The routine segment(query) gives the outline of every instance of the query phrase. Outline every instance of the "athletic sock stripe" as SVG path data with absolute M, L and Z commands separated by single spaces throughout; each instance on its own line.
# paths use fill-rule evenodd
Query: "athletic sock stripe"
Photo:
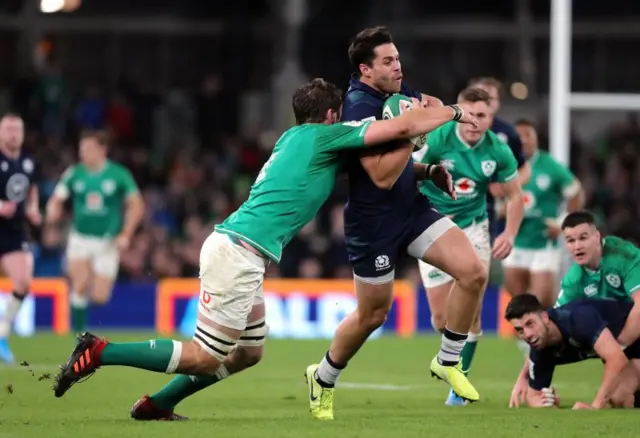
M 199 332 L 211 340 L 224 345 L 230 346 L 234 346 L 236 342 L 221 339 L 203 330 L 201 327 L 197 326 L 195 331 Z
M 220 355 L 224 357 L 225 357 L 229 354 L 226 352 L 221 350 L 210 343 L 197 333 L 193 336 L 197 339 L 202 342 L 205 346 L 214 351 Z
M 252 326 L 247 326 L 245 329 L 245 331 L 253 330 L 264 327 L 266 324 L 266 322 L 264 321 L 260 323 Z
M 265 339 L 265 336 L 242 336 L 238 339 L 242 340 L 247 341 L 257 341 Z

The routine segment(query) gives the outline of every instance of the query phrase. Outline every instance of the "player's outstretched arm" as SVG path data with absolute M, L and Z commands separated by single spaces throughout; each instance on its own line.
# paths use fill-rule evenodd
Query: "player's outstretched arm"
M 477 127 L 477 122 L 474 117 L 464 110 L 464 107 L 456 105 L 436 108 L 422 108 L 418 102 L 411 111 L 408 111 L 393 119 L 377 121 L 372 122 L 365 133 L 365 144 L 370 145 L 376 145 L 399 139 L 408 139 L 428 133 L 440 126 L 452 120 L 458 121 L 462 123 L 470 123 Z
M 597 339 L 593 347 L 596 353 L 604 362 L 604 371 L 601 384 L 596 396 L 590 406 L 597 409 L 604 408 L 609 402 L 612 394 L 618 382 L 618 378 L 627 364 L 628 360 L 619 344 L 609 329 L 605 328 Z
M 622 346 L 625 347 L 630 345 L 637 341 L 640 337 L 640 287 L 631 296 L 634 304 L 627 318 L 624 326 L 617 339 L 618 343 Z M 635 265 L 635 270 L 638 271 L 635 275 L 640 278 L 640 264 Z

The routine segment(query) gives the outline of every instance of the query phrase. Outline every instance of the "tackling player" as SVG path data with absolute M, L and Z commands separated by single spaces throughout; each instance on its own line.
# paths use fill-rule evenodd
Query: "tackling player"
M 150 397 L 145 396 L 135 404 L 131 412 L 132 417 L 141 420 L 176 420 L 185 419 L 172 412 L 177 403 L 194 393 L 258 363 L 261 359 L 268 328 L 265 322 L 265 307 L 262 286 L 265 270 L 270 261 L 279 262 L 284 248 L 303 226 L 311 220 L 330 195 L 343 162 L 343 152 L 350 149 L 360 149 L 399 138 L 409 138 L 424 134 L 456 117 L 462 122 L 476 123 L 472 116 L 464 115 L 456 108 L 416 108 L 393 120 L 374 122 L 338 122 L 342 106 L 341 91 L 323 79 L 316 79 L 298 88 L 293 97 L 293 109 L 298 126 L 291 128 L 280 137 L 270 157 L 260 171 L 245 203 L 214 230 L 202 246 L 200 258 L 201 291 L 199 300 L 197 328 L 192 341 L 184 342 L 159 339 L 136 343 L 112 343 L 88 333 L 81 335 L 77 346 L 56 378 L 54 386 L 55 395 L 60 397 L 75 383 L 96 371 L 99 366 L 121 365 L 170 374 L 179 373 L 164 389 Z M 329 393 L 318 396 L 322 403 L 328 403 Z
M 443 332 L 440 351 L 430 364 L 431 374 L 454 386 L 460 395 L 472 401 L 480 399 L 478 393 L 459 368 L 459 356 L 465 342 L 486 277 L 486 269 L 463 232 L 450 220 L 433 209 L 427 198 L 420 194 L 417 188 L 417 180 L 430 178 L 439 180 L 439 187 L 448 174 L 442 166 L 426 166 L 411 160 L 412 147 L 405 142 L 397 142 L 365 152 L 355 151 L 348 156 L 349 195 L 344 214 L 346 247 L 353 270 L 357 309 L 346 317 L 337 329 L 330 347 L 319 363 L 310 365 L 306 370 L 312 416 L 319 419 L 333 418 L 333 393 L 336 382 L 350 360 L 373 332 L 384 323 L 393 301 L 393 287 L 396 260 L 404 253 L 437 266 L 458 280 L 448 303 L 447 326 Z M 377 27 L 361 31 L 349 46 L 349 58 L 354 71 L 345 99 L 342 121 L 369 121 L 381 119 L 383 106 L 390 95 L 397 93 L 422 100 L 425 106 L 440 106 L 440 101 L 412 90 L 404 84 L 399 53 L 387 28 Z
M 559 211 L 562 203 L 567 202 L 566 210 L 570 213 L 579 210 L 582 206 L 584 197 L 580 182 L 569 170 L 554 159 L 549 153 L 539 150 L 537 132 L 530 122 L 522 120 L 515 124 L 520 135 L 524 152 L 529 160 L 532 173 L 531 179 L 523 188 L 525 203 L 525 216 L 515 241 L 513 251 L 503 262 L 505 274 L 505 287 L 512 295 L 519 295 L 529 292 L 535 295 L 546 309 L 554 305 L 556 296 L 557 278 L 560 262 L 560 250 L 558 244 L 558 237 L 561 232 L 560 226 L 562 222 Z
M 489 94 L 482 90 L 470 88 L 462 91 L 458 97 L 458 104 L 469 104 L 469 109 L 479 122 L 478 127 L 448 123 L 430 133 L 427 147 L 414 153 L 414 157 L 425 164 L 442 164 L 451 174 L 457 199 L 449 198 L 429 180 L 420 184 L 421 192 L 430 199 L 434 207 L 441 213 L 449 216 L 453 221 L 468 237 L 484 264 L 487 276 L 492 255 L 496 259 L 501 260 L 508 256 L 523 218 L 524 206 L 517 168 L 517 162 L 510 148 L 489 129 L 493 119 Z M 445 329 L 447 303 L 454 281 L 452 277 L 436 267 L 419 260 L 419 267 L 432 315 L 432 325 L 436 331 L 441 332 Z M 492 251 L 487 211 L 486 196 L 492 181 L 497 181 L 507 198 L 506 229 L 495 240 Z M 468 373 L 481 332 L 480 305 L 461 355 L 462 372 Z M 460 405 L 466 402 L 451 390 L 446 405 Z
M 505 317 L 517 332 L 518 336 L 530 345 L 529 368 L 527 379 L 529 388 L 525 401 L 530 407 L 552 407 L 558 405 L 558 398 L 555 390 L 551 388 L 552 377 L 556 366 L 598 357 L 604 362 L 604 373 L 600 387 L 595 398 L 591 404 L 576 402 L 573 409 L 598 409 L 606 407 L 610 404 L 614 407 L 632 407 L 634 403 L 634 393 L 638 390 L 640 381 L 640 339 L 626 346 L 619 343 L 620 336 L 627 326 L 632 307 L 632 303 L 607 299 L 582 299 L 545 311 L 535 296 L 526 294 L 513 298 L 507 307 Z
M 14 362 L 14 357 L 8 345 L 8 340 L 13 322 L 29 290 L 33 274 L 33 256 L 30 249 L 25 220 L 36 226 L 41 224 L 42 219 L 39 209 L 38 189 L 35 183 L 36 173 L 34 160 L 22 152 L 24 137 L 24 122 L 18 114 L 7 113 L 0 120 L 0 202 L 0 261 L 3 272 L 10 278 L 13 289 L 12 293 L 8 298 L 4 314 L 0 320 L 0 361 L 8 363 Z
M 68 199 L 72 200 L 73 219 L 66 252 L 71 288 L 70 300 L 72 329 L 77 332 L 83 332 L 86 328 L 88 308 L 90 302 L 94 305 L 104 305 L 109 301 L 113 284 L 118 272 L 119 264 L 119 252 L 127 248 L 143 215 L 144 206 L 141 194 L 130 172 L 124 167 L 107 158 L 108 141 L 105 134 L 98 132 L 84 133 L 80 140 L 80 163 L 68 168 L 62 176 L 48 202 L 46 218 L 47 222 L 56 223 L 61 219 L 64 204 Z
M 618 337 L 618 342 L 622 345 L 629 345 L 640 338 L 640 250 L 631 243 L 614 236 L 602 237 L 595 225 L 595 219 L 591 213 L 584 211 L 570 213 L 562 222 L 562 231 L 568 250 L 574 261 L 561 283 L 561 289 L 556 306 L 561 306 L 577 299 L 592 298 L 610 299 L 634 303 L 626 324 Z M 526 360 L 512 391 L 511 404 L 514 404 L 527 393 L 528 387 L 526 380 L 529 364 Z

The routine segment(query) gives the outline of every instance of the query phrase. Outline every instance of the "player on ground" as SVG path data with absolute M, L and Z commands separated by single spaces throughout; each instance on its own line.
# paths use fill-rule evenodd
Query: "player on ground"
M 483 262 L 488 276 L 491 257 L 500 260 L 508 256 L 523 218 L 524 206 L 517 168 L 517 162 L 510 148 L 489 130 L 493 117 L 488 93 L 482 90 L 470 88 L 462 91 L 458 97 L 458 104 L 469 104 L 471 112 L 480 124 L 476 127 L 448 123 L 430 133 L 427 146 L 413 155 L 424 164 L 443 164 L 452 176 L 456 199 L 449 198 L 428 180 L 420 184 L 422 193 L 430 199 L 433 205 L 439 212 L 448 216 L 469 238 Z M 454 282 L 453 278 L 438 268 L 419 260 L 419 267 L 432 315 L 432 325 L 436 331 L 441 332 L 445 329 L 447 301 Z M 492 252 L 486 201 L 486 195 L 492 181 L 497 181 L 507 199 L 507 217 L 505 230 L 496 238 Z M 461 354 L 462 372 L 468 373 L 481 333 L 481 304 Z M 451 389 L 446 405 L 459 405 L 467 403 Z
M 640 336 L 640 250 L 631 243 L 614 236 L 602 237 L 596 226 L 594 216 L 585 210 L 568 214 L 562 224 L 562 231 L 568 250 L 574 261 L 561 283 L 561 289 L 556 305 L 557 307 L 578 299 L 589 298 L 601 298 L 634 303 L 628 322 L 618 337 L 618 342 L 622 345 L 629 345 L 637 340 Z M 526 395 L 528 389 L 527 378 L 529 364 L 526 360 L 512 391 L 511 406 Z
M 118 273 L 119 263 L 119 251 L 127 249 L 143 216 L 144 204 L 138 188 L 130 172 L 125 168 L 107 158 L 108 141 L 105 134 L 99 132 L 83 134 L 80 141 L 80 162 L 66 170 L 48 202 L 46 218 L 47 222 L 56 223 L 61 219 L 65 201 L 71 198 L 73 214 L 72 226 L 67 245 L 67 259 L 71 288 L 70 300 L 72 329 L 77 333 L 86 330 L 89 303 L 96 305 L 104 305 L 110 300 L 113 283 Z
M 141 420 L 177 420 L 185 418 L 172 413 L 175 405 L 188 396 L 259 362 L 268 330 L 265 320 L 265 309 L 262 285 L 265 269 L 270 261 L 279 262 L 283 249 L 302 227 L 312 219 L 331 193 L 346 150 L 362 148 L 400 138 L 409 138 L 427 133 L 458 115 L 463 122 L 476 123 L 472 116 L 461 114 L 458 108 L 417 108 L 389 121 L 336 123 L 340 116 L 342 103 L 341 92 L 333 85 L 321 79 L 315 79 L 297 90 L 293 97 L 293 109 L 298 125 L 283 134 L 257 177 L 246 202 L 213 231 L 203 244 L 200 259 L 201 288 L 196 332 L 192 341 L 151 340 L 137 343 L 110 343 L 86 332 L 80 337 L 78 345 L 56 378 L 55 395 L 60 397 L 76 382 L 94 372 L 100 366 L 123 365 L 159 372 L 180 374 L 158 393 L 150 397 L 145 396 L 134 405 L 131 416 Z
M 34 160 L 22 152 L 24 137 L 24 124 L 22 118 L 16 114 L 9 113 L 0 118 L 0 190 L 0 259 L 2 270 L 11 280 L 13 292 L 8 298 L 4 314 L 0 320 L 0 362 L 13 363 L 14 357 L 8 345 L 8 336 L 10 335 L 13 322 L 24 300 L 28 294 L 33 274 L 33 258 L 30 248 L 26 220 L 37 226 L 41 224 L 42 219 L 39 209 L 38 189 L 35 183 L 36 173 Z
M 584 197 L 580 182 L 569 170 L 554 159 L 549 153 L 539 150 L 537 132 L 530 122 L 522 120 L 515 124 L 521 138 L 524 152 L 528 158 L 532 172 L 531 180 L 523 187 L 525 203 L 525 217 L 515 241 L 513 252 L 503 261 L 505 276 L 505 287 L 512 295 L 519 295 L 529 292 L 535 295 L 545 308 L 551 307 L 555 301 L 557 290 L 557 274 L 560 263 L 560 251 L 557 239 L 561 232 L 560 226 L 562 222 L 560 207 L 566 200 L 567 204 L 566 209 L 568 213 L 579 210 L 582 206 Z
M 526 403 L 532 407 L 552 407 L 558 405 L 558 397 L 551 385 L 553 373 L 556 366 L 598 357 L 604 362 L 604 373 L 600 387 L 595 398 L 591 404 L 576 402 L 573 409 L 598 409 L 606 407 L 610 404 L 614 407 L 632 407 L 634 403 L 634 394 L 638 389 L 640 381 L 640 339 L 621 348 L 619 340 L 622 333 L 627 327 L 633 305 L 628 302 L 605 299 L 582 299 L 545 311 L 535 296 L 526 294 L 514 297 L 507 307 L 505 317 L 515 329 L 519 337 L 530 345 L 530 366 L 527 379 L 529 388 L 526 397 Z
M 354 275 L 355 293 L 358 300 L 357 309 L 345 318 L 337 329 L 331 345 L 319 364 L 310 365 L 306 370 L 312 415 L 319 419 L 333 419 L 333 391 L 340 374 L 371 333 L 384 323 L 393 299 L 393 285 L 396 259 L 404 253 L 437 266 L 458 280 L 448 303 L 447 326 L 443 334 L 440 352 L 429 364 L 432 374 L 452 385 L 463 397 L 474 401 L 479 399 L 478 393 L 459 368 L 459 355 L 465 342 L 486 278 L 486 270 L 465 234 L 450 220 L 434 210 L 428 200 L 417 190 L 417 181 L 430 173 L 432 179 L 449 177 L 442 166 L 428 166 L 413 162 L 411 155 L 413 148 L 398 142 L 365 152 L 355 151 L 348 157 L 349 198 L 344 211 L 346 244 Z M 354 71 L 345 99 L 342 119 L 346 121 L 364 121 L 381 119 L 385 101 L 394 93 L 421 99 L 424 105 L 441 105 L 440 101 L 410 89 L 404 84 L 399 55 L 388 28 L 377 27 L 361 31 L 349 46 L 349 58 Z

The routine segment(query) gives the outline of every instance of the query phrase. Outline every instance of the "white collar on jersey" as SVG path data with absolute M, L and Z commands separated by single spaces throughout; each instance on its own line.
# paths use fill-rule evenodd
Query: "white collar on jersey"
M 471 149 L 479 144 L 485 139 L 486 133 L 484 133 L 482 137 L 479 139 L 475 145 L 470 145 L 467 141 L 463 139 L 459 131 L 461 127 L 462 126 L 458 125 L 455 130 L 456 135 L 460 142 L 467 147 Z

